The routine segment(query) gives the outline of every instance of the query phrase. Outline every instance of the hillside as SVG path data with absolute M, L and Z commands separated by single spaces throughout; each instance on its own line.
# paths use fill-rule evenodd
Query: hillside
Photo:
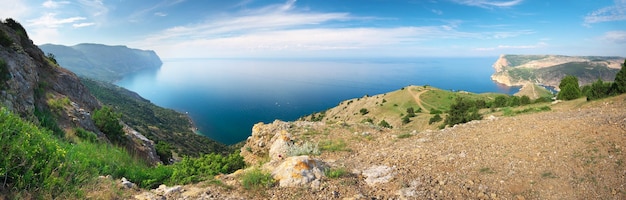
M 537 55 L 501 55 L 497 61 L 493 65 L 495 71 L 491 78 L 498 83 L 510 86 L 523 86 L 528 83 L 537 84 L 558 88 L 561 79 L 567 75 L 572 75 L 577 77 L 581 85 L 586 85 L 601 79 L 604 81 L 612 81 L 619 70 L 625 58 L 617 57 L 585 56 Z
M 109 82 L 114 82 L 131 73 L 146 69 L 157 69 L 162 66 L 162 62 L 154 51 L 148 50 L 133 49 L 125 46 L 113 46 L 98 44 L 80 44 L 72 46 L 68 46 L 51 44 L 45 44 L 39 46 L 47 55 L 51 53 L 60 65 L 74 72 L 80 76 L 84 76 L 93 79 Z
M 168 199 L 392 199 L 626 199 L 626 173 L 624 149 L 626 142 L 626 94 L 589 103 L 583 99 L 554 103 L 539 103 L 521 107 L 480 111 L 489 116 L 485 119 L 440 130 L 434 129 L 422 130 L 419 124 L 410 124 L 397 128 L 387 129 L 367 122 L 324 120 L 317 122 L 300 121 L 292 122 L 275 121 L 269 124 L 257 123 L 240 153 L 251 168 L 228 175 L 216 176 L 214 180 L 193 184 L 169 187 L 165 186 L 153 190 L 129 191 L 128 195 L 138 199 L 157 199 L 163 197 Z M 281 178 L 271 186 L 260 185 L 256 188 L 246 189 L 245 183 L 256 167 Z M 390 103 L 395 95 L 409 89 L 418 90 L 424 87 L 412 86 L 397 91 L 358 100 L 369 102 L 359 106 L 374 111 L 384 97 Z M 535 113 L 522 111 L 548 107 L 547 111 Z M 294 162 L 293 168 L 284 169 L 280 167 L 291 166 L 294 159 L 306 159 Z M 327 112 L 346 107 L 345 102 Z M 361 115 L 348 112 L 352 116 Z M 286 177 L 282 173 L 292 174 Z

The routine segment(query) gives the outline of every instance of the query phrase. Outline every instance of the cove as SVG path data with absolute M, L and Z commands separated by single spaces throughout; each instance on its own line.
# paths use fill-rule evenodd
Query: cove
M 189 114 L 201 134 L 225 144 L 233 144 L 244 140 L 250 135 L 252 126 L 259 122 L 269 123 L 277 119 L 289 121 L 316 112 L 322 111 L 335 106 L 343 100 L 393 91 L 408 85 L 428 85 L 442 89 L 467 91 L 476 93 L 495 92 L 511 94 L 520 89 L 502 86 L 493 82 L 490 77 L 494 70 L 491 66 L 497 57 L 483 58 L 404 58 L 382 59 L 233 59 L 165 59 L 162 68 L 155 70 L 141 71 L 128 76 L 115 84 L 136 92 L 157 105 Z

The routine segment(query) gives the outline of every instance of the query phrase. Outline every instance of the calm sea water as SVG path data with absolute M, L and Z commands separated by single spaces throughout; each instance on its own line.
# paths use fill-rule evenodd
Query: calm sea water
M 343 100 L 393 91 L 408 85 L 429 85 L 443 89 L 468 91 L 478 93 L 489 92 L 512 93 L 519 89 L 500 86 L 489 79 L 494 70 L 491 66 L 498 58 L 429 58 L 407 59 L 345 60 L 240 60 L 206 59 L 166 60 L 160 69 L 139 72 L 120 81 L 116 84 L 138 93 L 145 98 L 160 106 L 188 113 L 202 134 L 223 143 L 232 144 L 245 140 L 250 134 L 253 124 L 260 122 L 270 123 L 276 119 L 293 120 L 306 115 L 333 107 Z

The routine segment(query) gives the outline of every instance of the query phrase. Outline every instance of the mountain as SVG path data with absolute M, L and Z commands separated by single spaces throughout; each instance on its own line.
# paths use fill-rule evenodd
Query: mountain
M 162 64 L 162 62 L 156 53 L 150 50 L 142 50 L 129 48 L 125 46 L 111 46 L 99 44 L 80 44 L 72 46 L 67 46 L 51 44 L 45 44 L 38 46 L 48 55 L 53 55 L 60 65 L 79 75 L 102 81 L 114 82 L 131 73 L 142 70 L 159 68 Z
M 523 86 L 529 83 L 536 84 L 558 88 L 561 79 L 567 75 L 572 75 L 577 77 L 580 85 L 585 85 L 590 84 L 600 79 L 604 81 L 613 81 L 625 58 L 619 57 L 585 56 L 540 55 L 501 55 L 493 65 L 495 72 L 491 77 L 496 82 L 509 86 Z

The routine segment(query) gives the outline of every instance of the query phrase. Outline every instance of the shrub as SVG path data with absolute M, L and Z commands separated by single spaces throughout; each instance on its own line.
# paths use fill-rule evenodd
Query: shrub
M 172 151 L 173 149 L 169 143 L 162 141 L 158 141 L 156 145 L 155 146 L 156 152 L 160 159 L 163 163 L 167 164 L 171 163 L 172 155 Z
M 409 115 L 407 115 L 403 117 L 402 120 L 402 124 L 407 124 L 411 122 Z
M 516 96 L 511 96 L 510 98 L 509 96 L 508 102 L 508 106 L 513 107 L 520 106 L 521 102 L 520 97 Z
M 122 142 L 124 134 L 123 127 L 120 123 L 120 119 L 121 115 L 114 112 L 111 108 L 107 106 L 103 106 L 101 109 L 95 110 L 92 116 L 96 126 L 104 133 L 105 133 L 110 140 L 117 142 Z
M 257 168 L 255 168 L 242 175 L 241 179 L 243 187 L 248 190 L 253 189 L 259 189 L 268 188 L 272 187 L 275 183 L 275 181 L 271 175 L 270 173 L 264 172 Z
M 433 110 L 430 110 L 430 114 L 442 114 L 443 112 L 439 110 L 435 109 L 431 109 Z
M 413 107 L 409 107 L 409 109 L 408 107 L 406 111 L 407 113 L 407 117 L 414 117 L 416 116 L 415 111 Z
M 507 97 L 502 95 L 501 96 L 497 96 L 494 101 L 493 106 L 494 107 L 496 108 L 505 107 L 507 103 Z
M 587 96 L 587 100 L 593 100 L 607 97 L 611 95 L 611 90 L 612 84 L 610 83 L 605 83 L 600 79 L 599 79 L 590 86 L 586 86 L 583 88 L 586 88 L 585 95 Z
M 374 124 L 373 119 L 371 118 L 367 118 L 363 120 L 362 119 L 362 123 L 369 123 Z
M 435 115 L 429 119 L 429 125 L 430 125 L 434 123 L 442 121 L 444 119 L 438 114 Z
M 614 80 L 613 86 L 613 91 L 618 94 L 626 93 L 626 60 L 625 60 L 620 71 L 618 71 Z
M 526 95 L 523 95 L 520 99 L 520 105 L 527 105 L 531 103 L 531 102 L 530 98 Z
M 477 120 L 482 119 L 482 115 L 478 111 L 473 101 L 465 99 L 461 97 L 458 97 L 455 103 L 451 105 L 446 118 L 444 124 L 452 126 L 456 124 L 465 123 L 473 120 Z
M 361 108 L 359 112 L 363 115 L 365 115 L 369 113 L 369 112 L 366 108 L 362 108 L 362 110 Z
M 233 172 L 244 167 L 245 163 L 239 153 L 240 152 L 234 152 L 227 156 L 223 156 L 219 154 L 209 154 L 196 158 L 184 157 L 182 161 L 173 165 L 173 171 L 170 182 L 176 184 L 185 184 L 198 182 L 219 174 L 225 174 Z
M 12 40 L 4 31 L 0 31 L 0 45 L 4 47 L 9 47 L 11 46 L 13 42 Z
M 571 100 L 579 98 L 582 95 L 579 86 L 578 79 L 574 76 L 570 75 L 566 75 L 561 81 L 559 85 L 559 87 L 561 91 L 557 94 L 557 99 L 564 100 Z
M 383 120 L 380 121 L 378 125 L 384 128 L 391 128 L 389 129 L 393 128 L 390 124 L 383 119 Z
M 82 128 L 75 128 L 74 131 L 75 131 L 75 135 L 84 140 L 90 142 L 96 142 L 97 140 L 97 136 L 95 133 L 85 130 Z
M 300 145 L 291 145 L 287 151 L 287 156 L 289 157 L 293 156 L 308 155 L 320 155 L 321 153 L 319 149 L 318 144 L 314 144 L 309 142 L 306 142 Z

